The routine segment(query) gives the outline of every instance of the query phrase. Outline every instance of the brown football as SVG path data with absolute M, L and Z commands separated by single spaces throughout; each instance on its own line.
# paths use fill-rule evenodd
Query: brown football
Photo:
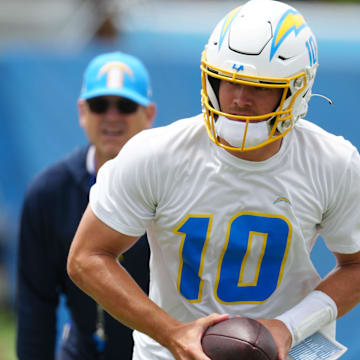
M 277 348 L 274 340 L 269 330 L 259 322 L 253 319 L 245 317 L 235 317 L 216 324 L 208 328 L 204 334 L 202 340 L 202 346 L 205 353 L 210 359 L 215 360 L 277 360 Z

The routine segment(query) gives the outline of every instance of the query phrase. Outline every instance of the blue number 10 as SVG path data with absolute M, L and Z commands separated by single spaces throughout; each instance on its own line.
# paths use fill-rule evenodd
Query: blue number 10
M 260 303 L 269 298 L 279 285 L 283 275 L 283 270 L 290 244 L 292 228 L 288 220 L 282 216 L 270 215 L 248 212 L 243 212 L 235 215 L 229 222 L 223 249 L 218 264 L 216 282 L 214 288 L 214 295 L 219 302 L 225 304 L 248 303 Z M 180 259 L 177 284 L 179 292 L 190 302 L 201 302 L 203 283 L 202 279 L 205 254 L 210 238 L 212 219 L 212 215 L 188 215 L 173 232 L 183 236 L 179 252 Z

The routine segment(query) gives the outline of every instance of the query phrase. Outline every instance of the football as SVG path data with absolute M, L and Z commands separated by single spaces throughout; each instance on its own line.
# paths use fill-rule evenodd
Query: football
M 209 327 L 204 334 L 202 340 L 202 344 L 203 350 L 208 357 L 213 360 L 277 360 L 277 348 L 274 340 L 270 332 L 259 322 L 253 319 L 245 317 L 235 317 L 221 322 Z

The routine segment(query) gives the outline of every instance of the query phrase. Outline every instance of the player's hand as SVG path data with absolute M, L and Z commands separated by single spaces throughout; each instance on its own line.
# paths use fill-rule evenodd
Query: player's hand
M 291 347 L 292 339 L 291 333 L 283 322 L 279 320 L 274 319 L 270 320 L 266 319 L 255 319 L 258 321 L 268 329 L 271 333 L 274 339 L 278 349 L 278 360 L 286 360 L 289 351 Z
M 186 323 L 181 323 L 172 329 L 168 339 L 167 347 L 174 356 L 176 360 L 210 360 L 205 354 L 202 349 L 201 342 L 202 337 L 207 328 L 221 321 L 228 319 L 230 315 L 224 314 L 221 315 L 217 314 L 212 314 L 207 317 L 201 318 L 195 321 Z

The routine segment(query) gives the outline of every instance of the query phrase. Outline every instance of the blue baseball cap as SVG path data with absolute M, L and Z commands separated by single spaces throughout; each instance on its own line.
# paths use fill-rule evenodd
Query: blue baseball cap
M 151 92 L 150 79 L 147 70 L 141 61 L 137 58 L 131 55 L 125 54 L 121 52 L 113 52 L 100 55 L 94 58 L 89 64 L 84 73 L 83 83 L 80 95 L 80 99 L 87 99 L 100 96 L 113 95 L 127 98 L 146 107 L 151 101 Z

